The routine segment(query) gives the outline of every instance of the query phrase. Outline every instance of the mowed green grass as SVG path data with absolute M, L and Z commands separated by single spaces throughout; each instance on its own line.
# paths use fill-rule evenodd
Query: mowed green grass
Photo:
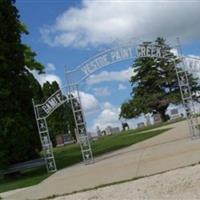
M 121 148 L 126 147 L 139 142 L 158 135 L 170 129 L 154 130 L 145 132 L 147 129 L 144 130 L 131 130 L 123 132 L 109 136 L 105 136 L 96 141 L 91 142 L 91 144 L 94 156 L 101 155 L 105 153 L 120 149 Z M 6 179 L 0 178 L 0 192 L 4 192 L 6 191 L 29 186 L 34 185 L 39 183 L 50 175 L 46 173 L 46 169 L 45 166 L 34 169 L 23 171 L 20 178 L 14 180 L 10 179 Z M 80 145 L 75 144 L 66 146 L 53 149 L 54 151 L 58 170 L 68 166 L 81 162 L 82 158 L 79 146 Z

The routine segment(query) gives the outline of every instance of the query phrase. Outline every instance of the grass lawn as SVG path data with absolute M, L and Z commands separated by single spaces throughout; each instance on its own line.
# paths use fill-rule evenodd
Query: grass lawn
M 91 143 L 92 148 L 94 156 L 101 155 L 105 153 L 113 151 L 121 148 L 126 147 L 139 142 L 155 136 L 160 134 L 170 129 L 155 130 L 144 132 L 144 131 L 149 129 L 142 129 L 140 130 L 131 130 L 117 134 L 109 136 L 105 136 L 98 140 Z M 0 192 L 4 192 L 10 190 L 30 186 L 36 184 L 40 182 L 49 176 L 46 172 L 46 167 L 39 167 L 39 168 L 23 171 L 20 178 L 14 180 L 10 179 L 6 179 L 0 178 Z M 79 146 L 80 145 L 74 144 L 66 146 L 53 149 L 54 151 L 58 170 L 59 169 L 81 162 L 82 158 Z M 150 128 L 156 128 L 152 127 Z
M 22 177 L 14 180 L 10 179 L 7 178 L 7 179 L 0 178 L 0 192 L 4 192 L 6 191 L 15 189 L 20 188 L 31 186 L 39 183 L 43 180 L 49 176 L 46 172 L 46 168 L 44 167 L 40 167 L 31 170 L 27 170 L 22 172 Z

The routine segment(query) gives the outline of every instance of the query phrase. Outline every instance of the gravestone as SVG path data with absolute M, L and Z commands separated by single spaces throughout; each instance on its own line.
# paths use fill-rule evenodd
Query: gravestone
M 176 119 L 180 117 L 179 111 L 178 113 L 178 109 L 173 109 L 172 108 L 171 113 L 170 119 L 173 119 L 171 120 Z
M 151 125 L 151 120 L 149 115 L 145 115 L 146 123 L 147 126 Z
M 56 146 L 63 146 L 64 144 L 64 139 L 63 134 L 58 134 L 60 135 L 56 135 Z
M 159 113 L 153 115 L 154 123 L 155 124 L 161 123 L 162 121 Z

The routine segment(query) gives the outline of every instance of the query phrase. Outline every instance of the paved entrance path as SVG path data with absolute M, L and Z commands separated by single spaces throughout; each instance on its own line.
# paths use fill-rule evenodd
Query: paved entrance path
M 200 200 L 200 192 L 199 188 L 200 182 L 200 165 L 194 165 L 196 166 L 191 166 L 177 169 L 166 172 L 148 177 L 143 178 L 133 181 L 129 181 L 124 183 L 112 185 L 92 190 L 64 196 L 54 198 L 54 200 Z
M 149 175 L 168 170 L 200 162 L 200 140 L 192 140 L 188 138 L 188 128 L 185 120 L 175 124 L 168 125 L 161 128 L 169 128 L 174 128 L 162 134 L 142 142 L 120 150 L 96 158 L 96 162 L 94 164 L 86 166 L 82 164 L 78 164 L 59 171 L 48 178 L 38 185 L 23 189 L 18 191 L 14 191 L 0 194 L 0 195 L 6 199 L 13 200 L 35 199 L 42 198 L 53 195 L 58 195 L 95 187 L 100 185 L 124 180 L 140 176 Z

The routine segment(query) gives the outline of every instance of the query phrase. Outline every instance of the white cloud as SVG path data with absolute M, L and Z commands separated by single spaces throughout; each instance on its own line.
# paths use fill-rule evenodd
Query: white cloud
M 58 82 L 59 86 L 62 87 L 62 82 L 59 76 L 58 76 L 54 74 L 44 73 L 46 74 L 37 74 L 39 73 L 35 70 L 33 70 L 31 71 L 35 78 L 37 79 L 41 86 L 47 81 L 49 81 L 51 83 L 54 81 Z
M 102 87 L 98 88 L 94 88 L 94 92 L 96 96 L 109 96 L 111 93 L 110 89 L 107 87 Z
M 47 66 L 46 71 L 55 71 L 56 69 L 54 64 L 52 63 L 47 63 Z
M 91 75 L 91 76 L 86 80 L 87 84 L 93 85 L 91 84 L 97 84 L 103 82 L 118 81 L 125 82 L 129 81 L 130 78 L 133 74 L 133 72 L 132 68 L 128 67 L 130 68 L 124 70 L 118 71 L 114 71 L 108 72 L 110 71 L 104 71 L 98 74 Z
M 123 84 L 120 83 L 118 86 L 118 90 L 123 90 L 127 89 L 127 86 Z
M 81 102 L 84 110 L 86 113 L 90 113 L 95 111 L 95 110 L 99 109 L 99 104 L 98 100 L 94 97 L 94 95 L 80 91 Z
M 79 7 L 72 7 L 61 14 L 57 17 L 54 24 L 46 26 L 41 29 L 41 34 L 44 41 L 51 46 L 64 46 L 66 47 L 71 46 L 78 47 L 95 46 L 104 44 L 108 45 L 116 41 L 122 42 L 131 38 L 140 38 L 145 39 L 154 38 L 158 36 L 163 36 L 167 38 L 175 38 L 178 36 L 185 40 L 192 39 L 200 39 L 200 28 L 199 24 L 200 12 L 199 13 L 200 3 L 197 1 L 177 1 L 173 0 L 169 1 L 97 1 L 83 0 Z
M 185 69 L 194 74 L 194 75 L 198 75 L 199 72 L 200 74 L 200 56 L 192 55 L 187 56 L 189 57 L 185 57 L 184 62 Z
M 179 54 L 177 49 L 175 48 L 173 48 L 170 50 L 171 52 L 172 53 L 176 56 L 180 55 Z
M 116 126 L 120 127 L 121 125 L 121 123 L 119 119 L 118 119 L 120 111 L 120 110 L 121 109 L 117 108 L 110 103 L 109 102 L 105 102 L 103 106 L 103 108 L 101 112 L 94 121 L 93 125 L 91 129 L 91 130 L 95 131 L 97 126 L 101 127 L 100 128 L 100 129 L 104 129 L 108 126 L 116 127 Z
M 85 110 L 86 114 L 88 114 L 95 111 L 96 110 L 100 109 L 100 106 L 98 101 L 95 97 L 94 95 L 80 91 L 80 95 L 81 101 L 83 108 L 84 112 Z M 61 88 L 62 88 L 62 84 L 61 80 L 57 75 L 53 74 L 47 74 L 49 73 L 43 74 L 37 74 L 39 73 L 35 70 L 31 70 L 33 71 L 30 71 L 38 81 L 39 82 L 41 86 L 47 81 L 49 81 L 51 84 L 53 81 L 57 81 L 60 87 Z
M 190 71 L 188 72 L 192 73 L 195 78 L 198 78 L 199 83 L 200 81 L 200 56 L 194 55 L 190 55 L 186 57 L 185 56 L 184 62 L 184 66 L 185 70 Z
M 45 68 L 46 73 L 40 74 L 38 74 L 38 71 L 34 70 L 29 70 L 34 76 L 37 79 L 41 86 L 47 81 L 49 81 L 51 84 L 54 80 L 55 81 L 60 85 L 58 86 L 62 87 L 62 83 L 61 79 L 58 75 L 54 74 L 54 72 L 56 69 L 54 64 L 52 63 L 47 63 L 46 67 Z

